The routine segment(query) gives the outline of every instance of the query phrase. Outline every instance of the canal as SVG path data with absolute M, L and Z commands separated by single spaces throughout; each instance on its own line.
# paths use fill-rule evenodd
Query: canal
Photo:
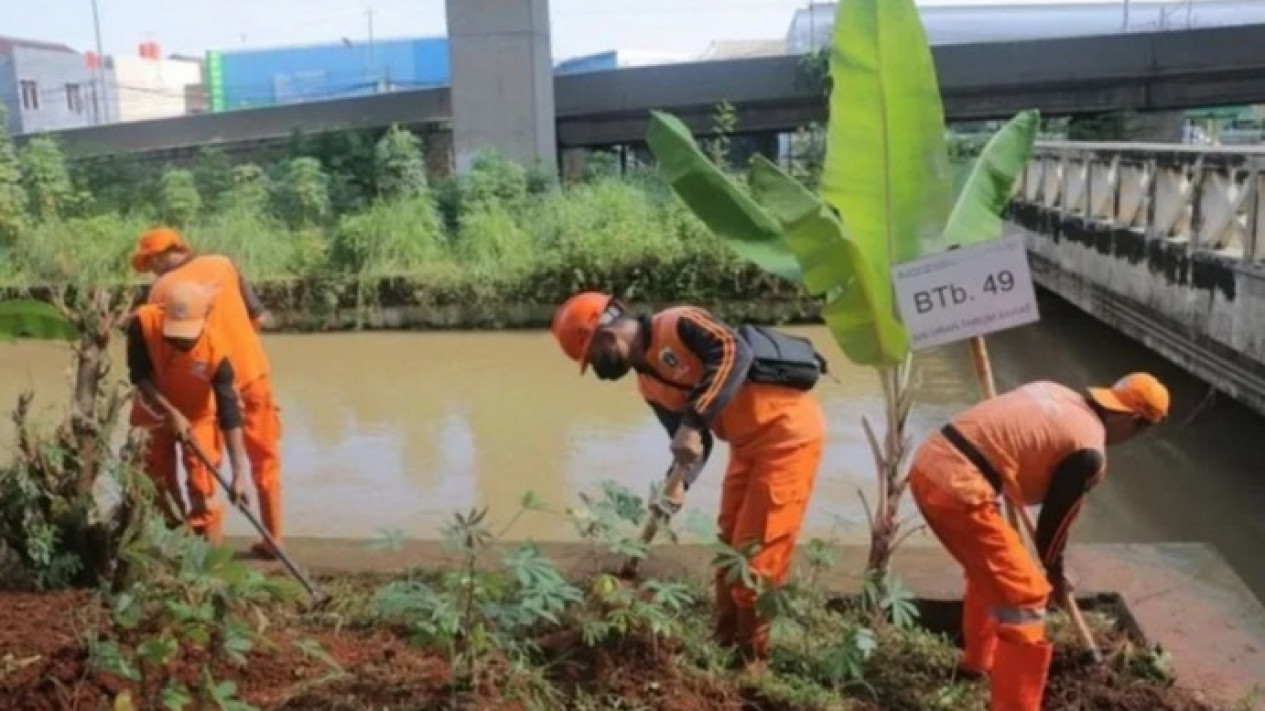
M 667 438 L 631 381 L 610 384 L 580 377 L 546 331 L 479 333 L 381 333 L 266 336 L 284 422 L 284 478 L 288 536 L 370 538 L 387 529 L 413 537 L 433 537 L 451 512 L 487 505 L 501 521 L 513 513 L 522 494 L 530 489 L 558 509 L 575 502 L 577 493 L 610 479 L 641 493 L 668 468 Z M 1085 542 L 1200 541 L 1215 545 L 1258 596 L 1265 598 L 1265 476 L 1265 450 L 1254 442 L 1265 430 L 1261 418 L 1058 299 L 1042 294 L 1042 323 L 989 338 L 999 390 L 1044 377 L 1076 386 L 1110 382 L 1130 370 L 1149 369 L 1170 385 L 1174 403 L 1171 423 L 1136 442 L 1111 451 L 1109 477 L 1092 496 L 1072 539 Z M 816 340 L 835 371 L 817 390 L 832 429 L 809 518 L 807 535 L 860 543 L 868 539 L 858 490 L 873 491 L 873 463 L 860 426 L 863 415 L 882 422 L 882 400 L 874 372 L 848 364 L 822 327 L 788 328 Z M 916 442 L 978 396 L 966 346 L 958 344 L 919 355 L 922 393 L 911 424 Z M 0 405 L 7 411 L 21 390 L 34 389 L 40 412 L 53 412 L 65 402 L 69 378 L 67 349 L 60 345 L 23 343 L 0 346 Z M 718 502 L 726 451 L 719 447 L 690 497 L 688 508 L 710 517 Z M 510 536 L 553 541 L 575 538 L 563 517 L 537 513 L 521 518 Z M 230 515 L 229 534 L 249 533 L 244 518 Z M 6 417 L 0 443 L 6 449 L 12 431 Z M 115 374 L 123 376 L 122 350 L 117 348 Z M 928 535 L 911 538 L 912 545 L 935 544 Z

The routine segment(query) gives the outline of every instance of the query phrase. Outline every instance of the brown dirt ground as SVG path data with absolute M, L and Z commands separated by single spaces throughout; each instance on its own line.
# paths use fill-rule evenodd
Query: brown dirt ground
M 397 632 L 387 629 L 354 629 L 303 634 L 281 619 L 270 635 L 277 648 L 252 652 L 246 669 L 217 669 L 220 678 L 236 680 L 241 697 L 262 708 L 313 711 L 349 711 L 367 708 L 462 709 L 523 709 L 506 687 L 507 670 L 493 667 L 473 692 L 453 696 L 447 662 L 412 647 Z M 0 593 L 0 696 L 7 711 L 92 711 L 106 707 L 117 692 L 133 686 L 89 667 L 80 636 L 104 616 L 91 594 L 74 592 L 42 594 Z M 793 706 L 771 702 L 729 680 L 707 679 L 682 669 L 672 647 L 643 640 L 629 640 L 594 650 L 583 647 L 573 633 L 561 632 L 539 640 L 550 660 L 549 677 L 562 688 L 580 688 L 593 694 L 623 697 L 635 707 L 679 711 L 796 711 Z M 1053 711 L 1216 711 L 1180 690 L 1131 681 L 1107 668 L 1088 668 L 1075 651 L 1060 649 L 1053 663 L 1044 708 Z M 284 642 L 298 638 L 313 639 L 350 674 L 332 679 L 329 667 Z M 176 676 L 195 679 L 202 660 L 193 658 L 172 671 Z M 1109 656 L 1128 644 L 1123 635 L 1101 641 Z M 865 711 L 883 711 L 878 705 Z

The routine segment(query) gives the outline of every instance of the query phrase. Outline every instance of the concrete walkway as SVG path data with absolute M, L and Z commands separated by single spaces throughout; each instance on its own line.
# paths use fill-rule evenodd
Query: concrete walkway
M 1209 699 L 1231 704 L 1251 693 L 1256 685 L 1265 694 L 1265 609 L 1217 552 L 1202 544 L 1099 544 L 1071 546 L 1067 555 L 1069 572 L 1081 598 L 1109 592 L 1121 596 L 1150 643 L 1158 643 L 1171 655 L 1180 684 L 1205 694 Z M 414 566 L 444 566 L 448 555 L 436 541 L 407 541 L 396 551 L 375 551 L 367 541 L 336 539 L 292 539 L 286 547 L 300 566 L 312 574 L 398 572 Z M 935 599 L 959 599 L 963 588 L 960 567 L 936 546 L 908 546 L 898 552 L 893 568 L 900 579 L 920 597 Z M 711 555 L 705 547 L 695 545 L 657 546 L 642 566 L 645 576 L 703 580 L 707 575 Z M 839 546 L 836 566 L 822 584 L 843 594 L 859 591 L 867 550 L 862 546 Z M 541 543 L 541 547 L 564 571 L 578 573 L 600 569 L 615 570 L 618 560 L 595 560 L 586 545 L 575 543 Z M 231 544 L 245 551 L 250 539 L 229 539 Z

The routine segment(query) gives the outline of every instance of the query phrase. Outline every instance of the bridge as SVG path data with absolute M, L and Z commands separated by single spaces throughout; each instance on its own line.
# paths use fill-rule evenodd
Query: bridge
M 1010 229 L 1025 235 L 1035 282 L 1162 355 L 1257 412 L 1265 415 L 1265 168 L 1265 148 L 1214 148 L 1161 144 L 1041 143 L 1036 147 L 1009 209 Z
M 1006 118 L 1025 108 L 1038 108 L 1047 116 L 1086 114 L 1121 109 L 1156 111 L 1265 102 L 1265 25 L 967 45 L 933 47 L 949 121 Z M 554 77 L 557 145 L 566 149 L 641 143 L 649 109 L 671 110 L 699 134 L 709 133 L 715 105 L 727 100 L 735 107 L 741 133 L 790 132 L 826 116 L 824 88 L 801 67 L 801 57 L 792 55 L 751 59 L 690 63 L 597 72 Z M 203 146 L 216 146 L 231 153 L 281 147 L 297 127 L 307 133 L 404 125 L 442 142 L 451 130 L 452 98 L 449 87 L 70 130 L 55 133 L 71 156 L 126 153 L 161 160 L 185 157 Z

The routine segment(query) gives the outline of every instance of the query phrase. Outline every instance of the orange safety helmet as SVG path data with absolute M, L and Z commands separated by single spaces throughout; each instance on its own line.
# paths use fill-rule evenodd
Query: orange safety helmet
M 580 363 L 582 375 L 587 370 L 589 359 L 588 352 L 604 313 L 613 300 L 612 296 L 598 292 L 582 292 L 571 297 L 558 308 L 552 320 L 551 330 L 565 354 L 571 359 Z

